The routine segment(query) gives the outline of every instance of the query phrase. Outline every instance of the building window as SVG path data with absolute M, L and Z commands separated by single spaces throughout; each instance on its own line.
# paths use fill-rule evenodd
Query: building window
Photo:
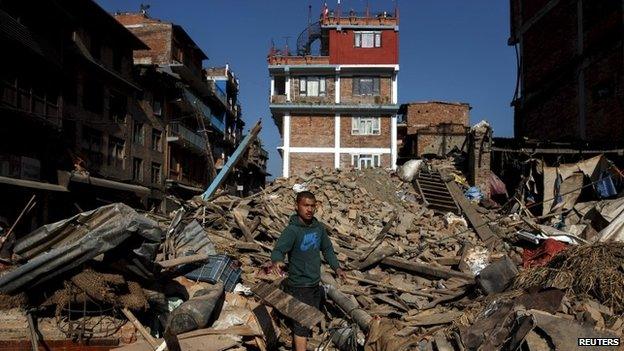
M 325 77 L 301 77 L 300 80 L 299 92 L 301 96 L 326 96 L 326 82 Z
M 81 146 L 83 152 L 89 161 L 91 165 L 101 165 L 103 161 L 102 148 L 102 134 L 100 131 L 86 127 L 83 127 L 82 132 Z
M 352 117 L 352 126 L 351 135 L 380 135 L 380 117 Z
M 108 152 L 108 165 L 121 168 L 123 169 L 124 152 L 125 144 L 125 140 L 113 137 L 109 137 Z
M 368 96 L 376 96 L 380 95 L 380 77 L 354 77 L 352 81 L 353 81 L 353 85 L 352 90 L 353 95 Z
M 377 31 L 355 31 L 355 47 L 368 48 L 381 47 L 381 32 Z
M 152 131 L 152 135 L 151 139 L 152 143 L 152 150 L 160 152 L 162 152 L 162 133 L 160 130 L 154 129 Z
M 151 166 L 151 183 L 156 184 L 160 184 L 161 182 L 161 165 L 153 162 Z
M 375 168 L 380 167 L 380 155 L 376 154 L 352 154 L 352 159 L 351 166 L 357 169 Z
M 138 181 L 142 181 L 143 179 L 143 160 L 139 158 L 133 158 L 133 180 Z
M 158 99 L 154 99 L 153 104 L 153 114 L 156 116 L 162 116 L 162 104 L 160 100 Z
M 144 145 L 144 127 L 143 123 L 135 121 L 134 120 L 133 127 L 133 143 L 141 145 Z
M 102 85 L 97 81 L 93 79 L 90 79 L 85 82 L 84 86 L 83 97 L 83 104 L 84 108 L 92 112 L 97 113 L 101 113 L 103 104 L 104 94 Z
M 119 72 L 123 71 L 122 70 L 122 63 L 123 59 L 122 54 L 122 50 L 118 48 L 114 48 L 112 54 L 113 65 L 113 69 Z
M 127 112 L 127 97 L 121 94 L 115 92 L 111 92 L 109 100 L 109 114 L 111 119 L 119 123 L 125 123 L 126 116 Z

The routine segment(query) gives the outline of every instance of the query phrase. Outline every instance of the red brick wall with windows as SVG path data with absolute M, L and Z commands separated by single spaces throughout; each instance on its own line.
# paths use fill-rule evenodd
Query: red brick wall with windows
M 303 175 L 307 172 L 317 167 L 328 169 L 334 169 L 334 153 L 290 153 L 290 176 Z
M 290 120 L 291 124 L 290 131 L 291 129 L 290 144 L 291 147 L 334 147 L 335 121 L 335 117 L 332 115 L 319 116 L 303 115 L 293 115 Z
M 352 116 L 341 115 L 340 130 L 340 145 L 342 149 L 347 147 L 354 148 L 363 148 L 367 147 L 371 148 L 391 148 L 391 129 L 390 131 L 391 123 L 390 116 L 380 116 L 380 135 L 352 135 Z M 365 118 L 369 116 L 361 116 Z
M 367 48 L 363 48 L 355 47 L 355 39 L 354 30 L 338 31 L 334 29 L 329 31 L 329 55 L 331 64 L 398 64 L 398 45 L 399 37 L 398 32 L 391 29 L 381 30 L 381 47 Z M 366 28 L 361 30 L 368 31 Z

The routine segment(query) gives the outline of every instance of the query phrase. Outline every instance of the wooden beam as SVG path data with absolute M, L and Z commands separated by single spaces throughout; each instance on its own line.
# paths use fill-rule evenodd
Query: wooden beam
M 402 259 L 390 257 L 386 257 L 380 262 L 386 265 L 416 273 L 439 278 L 444 279 L 448 279 L 454 277 L 470 281 L 474 281 L 474 276 L 461 272 L 452 270 L 445 267 L 438 267 L 428 264 L 412 262 Z
M 468 201 L 459 187 L 452 179 L 447 184 L 449 190 L 456 202 L 460 207 L 477 234 L 482 241 L 489 247 L 500 243 L 500 239 L 498 237 L 489 227 L 487 223 L 476 210 L 473 204 L 469 201 Z
M 186 256 L 168 260 L 164 260 L 157 263 L 163 268 L 169 268 L 177 266 L 183 264 L 194 263 L 208 260 L 209 255 L 205 254 L 196 254 L 194 255 Z

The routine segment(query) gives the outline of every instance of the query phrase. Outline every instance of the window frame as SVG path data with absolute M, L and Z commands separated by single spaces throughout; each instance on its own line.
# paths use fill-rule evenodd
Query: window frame
M 370 168 L 377 168 L 381 167 L 381 154 L 351 154 L 351 166 L 354 168 L 359 170 L 362 169 L 361 165 L 361 161 L 365 159 L 365 162 L 370 161 Z M 369 168 L 368 166 L 363 168 Z
M 319 97 L 323 97 L 327 96 L 327 76 L 301 76 L 299 79 L 299 96 Z M 309 93 L 310 89 L 309 82 L 314 81 L 318 82 L 317 95 L 310 95 Z
M 144 146 L 145 144 L 145 123 L 134 120 L 133 123 L 133 127 L 132 142 L 135 144 Z M 137 126 L 140 126 L 139 131 L 140 129 L 140 134 L 137 134 Z
M 120 138 L 113 137 L 109 136 L 108 145 L 108 151 L 107 164 L 110 166 L 120 166 L 123 170 L 124 166 L 126 141 Z
M 143 170 L 143 160 L 140 158 L 135 157 L 133 158 L 132 169 L 132 179 L 136 181 L 143 181 L 143 175 L 144 177 Z M 138 162 L 138 166 L 137 168 L 137 164 Z
M 381 77 L 371 76 L 353 76 L 352 79 L 352 96 L 381 96 Z M 371 80 L 370 93 L 363 93 L 362 85 L 362 81 L 366 80 Z
M 151 168 L 150 179 L 152 184 L 160 184 L 162 181 L 162 166 L 161 164 L 156 162 L 152 162 L 151 164 Z M 155 173 L 155 169 L 157 169 L 158 173 L 156 175 Z
M 381 117 L 352 117 L 351 135 L 360 136 L 374 136 L 381 135 Z
M 354 48 L 380 48 L 382 44 L 381 45 L 381 41 L 382 31 L 354 31 Z M 368 43 L 370 40 L 372 46 L 368 46 L 368 44 L 364 47 L 364 35 L 369 36 L 373 36 L 370 38 L 366 38 Z
M 163 133 L 162 131 L 155 128 L 152 128 L 151 139 L 151 144 L 152 148 L 150 148 L 154 151 L 161 152 L 163 151 L 162 144 L 162 137 Z M 158 140 L 156 143 L 155 136 L 158 135 Z

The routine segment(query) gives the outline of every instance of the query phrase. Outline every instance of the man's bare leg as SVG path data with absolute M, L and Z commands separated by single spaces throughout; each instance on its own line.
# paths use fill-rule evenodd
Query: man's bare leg
M 307 347 L 307 338 L 302 336 L 299 336 L 295 335 L 294 338 L 295 351 L 306 351 Z

